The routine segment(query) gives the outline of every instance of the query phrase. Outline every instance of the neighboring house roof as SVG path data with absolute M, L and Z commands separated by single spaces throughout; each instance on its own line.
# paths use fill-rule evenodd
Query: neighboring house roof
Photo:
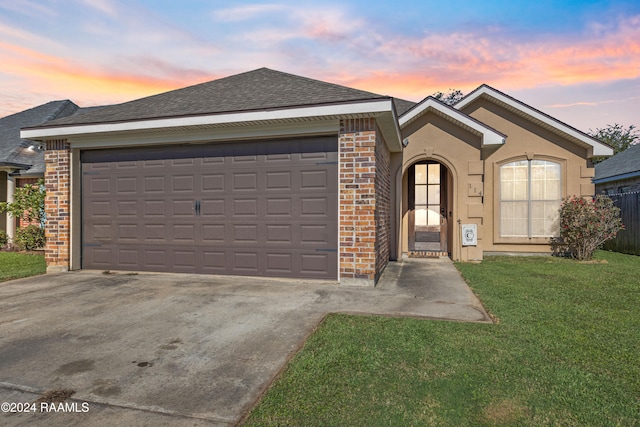
M 47 103 L 0 119 L 0 167 L 10 170 L 21 169 L 17 174 L 24 176 L 41 176 L 44 172 L 44 153 L 30 140 L 20 138 L 20 128 L 40 125 L 51 120 L 72 115 L 78 111 L 80 107 L 68 100 L 61 100 Z
M 360 90 L 263 68 L 256 70 L 116 105 L 109 106 L 82 114 L 23 129 L 21 136 L 36 140 L 55 137 L 68 138 L 73 137 L 80 138 L 98 135 L 151 132 L 177 133 L 189 129 L 194 132 L 220 128 L 238 127 L 238 124 L 260 126 L 290 124 L 346 117 L 375 117 L 387 143 L 392 151 L 401 151 L 401 145 L 395 109 L 406 109 L 411 102 Z M 211 132 L 200 137 L 211 138 Z
M 488 126 L 442 102 L 431 96 L 430 96 L 414 106 L 399 117 L 399 124 L 401 128 L 406 126 L 425 113 L 432 112 L 464 128 L 473 133 L 482 137 L 482 146 L 497 145 L 504 145 L 506 136 L 498 131 Z
M 636 144 L 625 150 L 595 165 L 595 176 L 592 181 L 597 184 L 632 178 L 640 176 L 640 144 Z
M 614 150 L 608 145 L 599 140 L 592 137 L 587 134 L 564 123 L 524 103 L 485 84 L 479 87 L 467 95 L 453 106 L 456 109 L 461 110 L 472 103 L 479 98 L 487 98 L 510 111 L 535 123 L 551 131 L 564 137 L 580 146 L 589 150 L 589 157 L 604 156 L 611 156 Z

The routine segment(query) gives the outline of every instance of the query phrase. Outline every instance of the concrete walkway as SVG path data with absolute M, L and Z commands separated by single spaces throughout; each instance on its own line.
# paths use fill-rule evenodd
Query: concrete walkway
M 171 274 L 104 274 L 92 270 L 29 278 L 0 284 L 0 402 L 34 402 L 43 391 L 66 388 L 76 391 L 69 403 L 76 403 L 79 413 L 46 413 L 0 414 L 0 425 L 234 425 L 253 404 L 325 315 L 330 312 L 341 312 L 426 318 L 489 323 L 489 317 L 448 259 L 390 262 L 376 288 L 351 288 L 325 282 L 254 278 Z M 84 402 L 88 403 L 88 412 L 82 412 Z

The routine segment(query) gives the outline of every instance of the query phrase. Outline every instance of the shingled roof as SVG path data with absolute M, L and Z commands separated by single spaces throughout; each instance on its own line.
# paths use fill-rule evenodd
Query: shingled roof
M 70 100 L 61 100 L 47 103 L 0 119 L 0 166 L 13 167 L 22 169 L 21 173 L 27 175 L 42 175 L 44 171 L 44 153 L 40 150 L 30 150 L 29 147 L 33 145 L 33 141 L 20 138 L 20 129 L 24 127 L 41 125 L 51 120 L 69 116 L 78 112 L 80 108 Z
M 168 92 L 120 104 L 109 106 L 80 115 L 46 123 L 43 127 L 48 127 L 121 122 L 175 117 L 179 117 L 287 108 L 306 106 L 386 99 L 390 97 L 269 69 L 262 68 L 255 70 Z M 401 101 L 403 109 L 409 101 Z
M 611 181 L 619 179 L 629 178 L 633 176 L 640 176 L 640 144 L 636 144 L 625 150 L 603 161 L 595 165 L 595 177 L 593 180 L 595 183 Z

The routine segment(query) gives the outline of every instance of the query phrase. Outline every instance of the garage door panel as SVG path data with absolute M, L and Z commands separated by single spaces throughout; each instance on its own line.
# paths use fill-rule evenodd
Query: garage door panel
M 93 268 L 110 268 L 112 265 L 114 257 L 111 248 L 94 248 L 90 253 L 90 261 L 95 267 Z
M 152 271 L 166 271 L 169 264 L 167 257 L 167 251 L 164 249 L 153 248 L 155 249 L 142 248 L 141 250 L 143 258 L 142 265 L 145 269 L 149 269 Z
M 140 263 L 139 255 L 139 251 L 135 249 L 126 249 L 120 248 L 117 253 L 117 258 L 122 269 L 136 268 Z
M 166 185 L 165 176 L 159 175 L 161 176 L 148 176 L 144 177 L 143 182 L 143 188 L 144 194 L 161 193 L 165 193 L 169 190 Z
M 276 171 L 272 172 L 266 172 L 265 187 L 265 191 L 291 191 L 291 171 Z
M 231 258 L 233 269 L 241 274 L 254 275 L 259 275 L 259 255 L 257 251 L 234 251 Z
M 226 240 L 225 235 L 225 228 L 226 228 L 224 224 L 206 224 L 202 226 L 202 235 L 203 243 L 210 245 L 220 244 L 224 244 Z
M 294 272 L 293 259 L 293 255 L 290 253 L 266 253 L 266 269 L 267 274 L 277 275 L 281 274 L 286 275 L 290 275 Z
M 253 198 L 248 198 L 244 199 L 236 199 L 232 201 L 233 211 L 233 215 L 239 217 L 249 217 L 256 218 L 258 215 L 258 203 L 257 199 Z
M 220 173 L 216 173 L 214 174 L 210 173 L 206 173 L 202 175 L 201 187 L 203 193 L 219 193 L 225 191 L 225 175 Z
M 290 197 L 268 197 L 265 202 L 265 208 L 264 212 L 266 217 L 271 217 L 292 218 L 292 209 L 293 203 Z
M 337 278 L 337 177 L 337 141 L 335 136 L 285 140 L 119 150 L 94 150 L 81 153 L 83 177 L 83 239 L 82 264 L 84 268 L 190 272 L 199 273 L 331 278 Z
M 166 239 L 165 224 L 147 224 L 143 224 L 144 231 L 143 238 L 143 243 L 163 243 Z
M 120 176 L 116 178 L 116 195 L 128 196 L 137 193 L 137 178 L 129 176 Z
M 195 216 L 195 206 L 193 198 L 181 198 L 172 201 L 170 205 L 171 209 L 170 214 L 171 215 L 176 218 L 191 218 Z
M 138 227 L 138 223 L 119 223 L 114 227 L 117 231 L 117 241 L 124 243 L 137 243 L 139 238 Z
M 171 178 L 171 187 L 169 191 L 176 193 L 183 193 L 192 194 L 196 191 L 195 187 L 194 176 L 190 174 L 182 174 L 178 175 L 173 175 Z
M 169 210 L 166 205 L 168 203 L 163 199 L 152 199 L 148 200 L 142 200 L 141 202 L 144 206 L 142 210 L 144 220 L 153 220 L 154 218 L 163 217 L 163 219 Z
M 87 186 L 90 192 L 95 195 L 111 195 L 111 177 L 103 177 L 94 175 L 89 177 L 87 182 Z
M 207 218 L 211 218 L 226 217 L 225 205 L 226 207 L 225 199 L 209 199 L 203 198 L 201 201 L 201 211 L 200 216 Z
M 292 225 L 288 224 L 266 224 L 266 237 L 265 244 L 290 244 L 293 240 Z
M 203 250 L 203 255 L 202 257 L 203 261 L 202 272 L 213 274 L 228 274 L 227 267 L 227 261 L 228 257 L 225 251 L 217 250 Z
M 137 218 L 138 216 L 139 208 L 137 200 L 118 200 L 116 203 L 116 208 L 117 216 L 121 218 Z
M 264 160 L 266 164 L 277 164 L 288 163 L 292 160 L 292 155 L 290 152 L 291 149 L 290 146 L 287 146 L 287 151 L 283 153 L 277 153 L 267 154 Z
M 86 213 L 95 219 L 102 217 L 105 218 L 111 218 L 112 214 L 112 210 L 113 204 L 108 201 L 94 200 L 87 204 L 85 208 Z
M 173 264 L 176 269 L 181 269 L 183 268 L 188 271 L 192 271 L 196 266 L 195 260 L 197 259 L 195 250 L 175 250 L 173 260 L 174 258 L 174 264 Z
M 301 254 L 301 273 L 307 275 L 313 275 L 322 276 L 324 271 L 326 271 L 329 267 L 329 263 L 330 257 L 328 253 L 319 253 L 315 254 Z
M 235 172 L 232 176 L 232 191 L 235 192 L 239 191 L 246 192 L 254 192 L 258 191 L 258 184 L 257 173 L 251 172 Z

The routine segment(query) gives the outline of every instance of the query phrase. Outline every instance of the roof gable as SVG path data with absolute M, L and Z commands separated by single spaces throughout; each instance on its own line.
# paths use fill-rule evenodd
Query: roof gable
M 636 176 L 640 176 L 640 144 L 636 144 L 625 150 L 602 162 L 595 165 L 595 178 L 592 180 L 597 183 L 629 178 Z
M 516 99 L 485 84 L 483 84 L 454 105 L 454 108 L 462 111 L 476 100 L 480 98 L 486 99 L 557 134 L 578 145 L 589 150 L 589 157 L 605 156 L 609 156 L 613 154 L 613 149 L 606 144 L 571 126 L 552 117 Z
M 23 127 L 40 125 L 56 118 L 65 117 L 73 114 L 78 111 L 79 107 L 71 101 L 67 100 L 53 101 L 6 117 L 0 118 L 0 165 L 20 167 L 32 166 L 28 173 L 43 173 L 44 169 L 44 163 L 43 152 L 36 150 L 29 150 L 28 148 L 33 145 L 32 141 L 20 138 L 20 131 Z
M 405 127 L 412 122 L 424 114 L 431 111 L 440 116 L 474 133 L 482 136 L 482 146 L 499 145 L 503 145 L 507 136 L 444 103 L 431 96 L 430 96 L 414 106 L 399 117 L 399 123 L 401 128 Z
M 389 97 L 264 68 L 255 70 L 135 100 L 121 104 L 107 106 L 95 111 L 89 111 L 81 115 L 47 123 L 44 127 L 107 123 L 202 115 L 275 109 L 379 99 L 388 99 Z

